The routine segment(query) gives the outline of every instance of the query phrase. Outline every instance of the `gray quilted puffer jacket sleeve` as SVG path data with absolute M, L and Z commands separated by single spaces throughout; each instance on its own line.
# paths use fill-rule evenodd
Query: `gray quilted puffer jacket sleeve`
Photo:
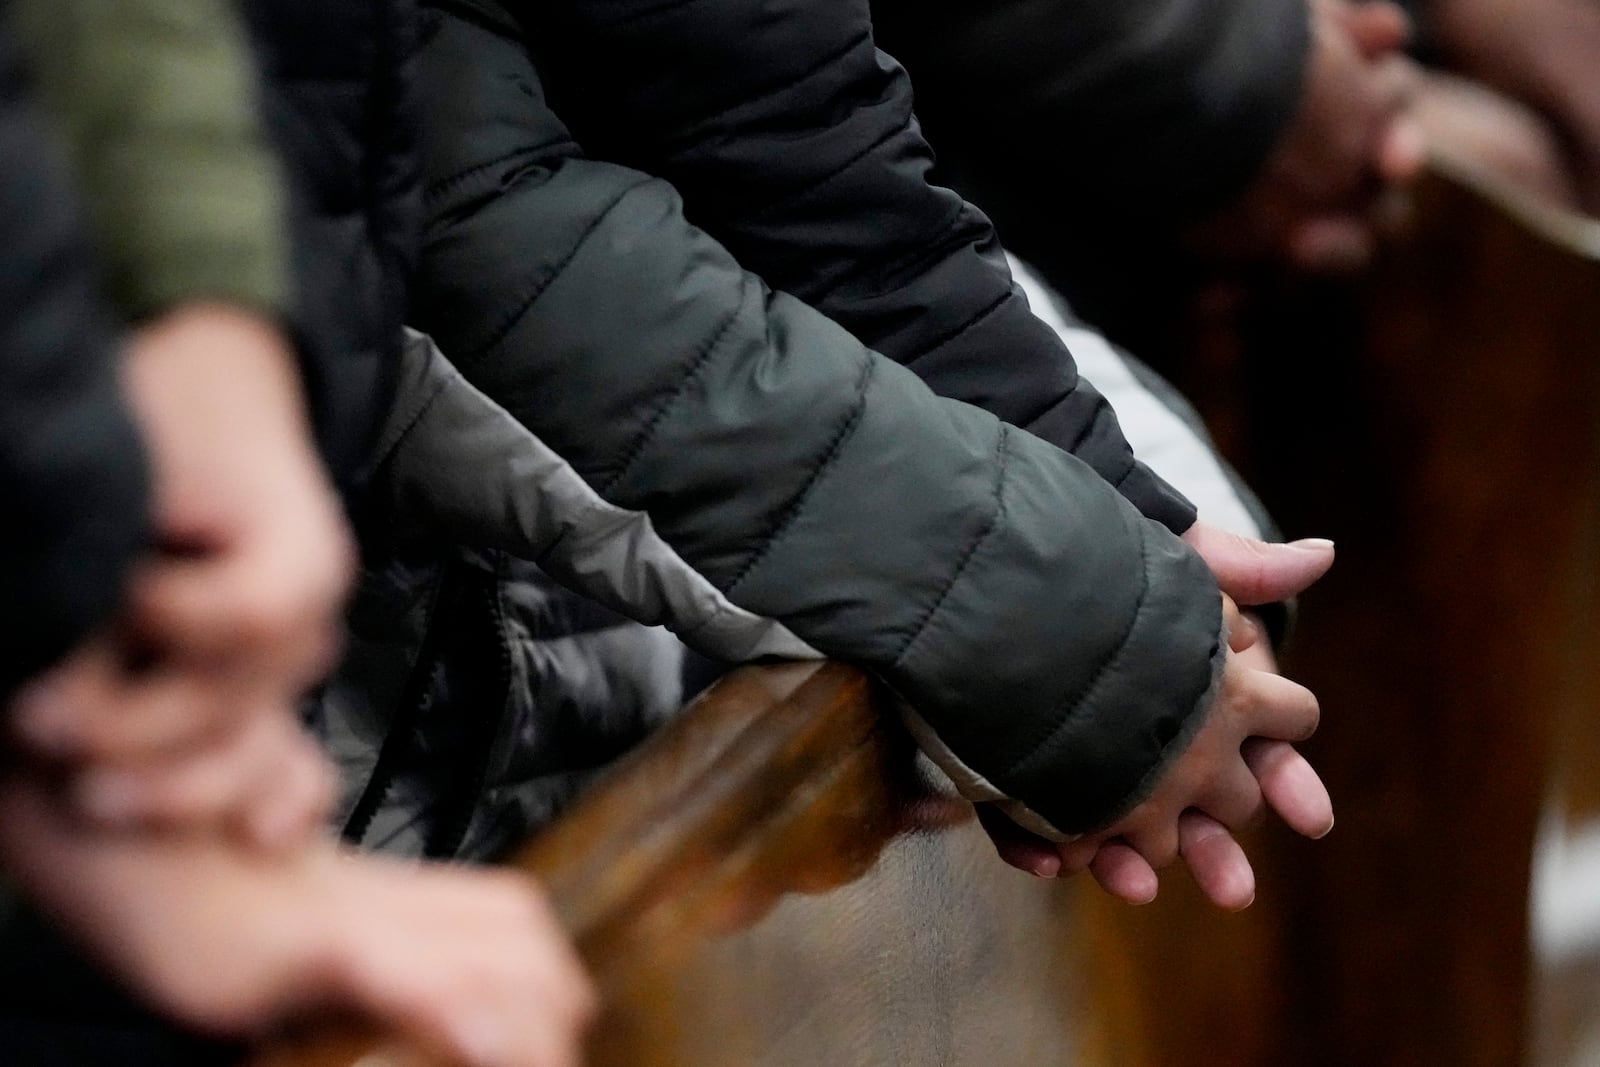
M 475 23 L 445 16 L 431 26 L 420 59 L 429 112 L 425 150 L 427 224 L 418 319 L 456 363 L 417 418 L 440 415 L 454 439 L 412 462 L 455 491 L 453 535 L 501 546 L 537 561 L 565 551 L 574 515 L 637 514 L 703 586 L 746 615 L 774 622 L 824 654 L 871 667 L 917 710 L 925 743 L 976 790 L 1007 796 L 1058 835 L 1103 827 L 1137 802 L 1203 718 L 1221 661 L 1219 592 L 1204 564 L 1165 528 L 1145 518 L 1081 460 L 976 408 L 938 397 L 915 375 L 791 296 L 771 291 L 686 218 L 672 186 L 638 172 L 588 159 L 547 105 L 535 70 L 520 44 Z M 538 518 L 541 468 L 533 440 L 565 461 L 589 497 L 558 520 Z M 473 402 L 495 417 L 466 417 Z

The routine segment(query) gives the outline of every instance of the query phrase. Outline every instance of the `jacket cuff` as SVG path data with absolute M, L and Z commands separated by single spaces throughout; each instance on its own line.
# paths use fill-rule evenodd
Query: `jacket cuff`
M 1145 562 L 1147 585 L 1132 627 L 1121 649 L 1088 692 L 1076 700 L 1055 732 L 1027 759 L 994 778 L 1011 796 L 1027 799 L 1031 811 L 1066 835 L 1091 833 L 1112 825 L 1145 800 L 1170 766 L 1185 750 L 1210 713 L 1228 655 L 1220 597 L 1215 598 L 1205 619 L 1196 618 L 1192 594 L 1196 584 L 1210 578 L 1204 564 L 1183 544 L 1152 529 Z M 1171 693 L 1190 693 L 1192 703 L 1173 703 Z M 1156 663 L 1167 664 L 1166 669 L 1150 669 Z

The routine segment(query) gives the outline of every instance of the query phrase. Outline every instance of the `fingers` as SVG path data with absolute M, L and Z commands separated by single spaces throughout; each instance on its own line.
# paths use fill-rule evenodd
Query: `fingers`
M 419 870 L 391 872 L 387 883 L 373 883 L 362 892 L 360 928 L 331 961 L 332 992 L 352 1006 L 473 1067 L 579 1067 L 582 1035 L 597 1011 L 598 999 L 576 956 L 535 888 L 518 877 L 499 873 Z M 395 927 L 413 931 L 410 940 L 393 937 Z
M 1176 820 L 1169 814 L 1164 818 L 1149 819 L 1130 826 L 1121 834 L 1122 840 L 1139 854 L 1149 866 L 1156 870 L 1164 869 L 1174 863 L 1179 858 L 1179 838 Z
M 95 751 L 102 744 L 102 733 L 114 731 L 122 725 L 114 711 L 119 704 L 121 672 L 116 651 L 108 641 L 97 641 L 85 647 L 43 678 L 27 686 L 12 702 L 9 717 L 13 739 L 32 754 L 50 760 L 69 759 L 85 751 Z M 106 740 L 110 747 L 116 748 L 115 740 Z
M 1013 867 L 1042 878 L 1054 878 L 1064 873 L 1062 860 L 1055 844 L 1020 827 L 992 804 L 979 803 L 974 805 L 980 824 L 988 835 L 1001 859 Z
M 287 708 L 243 717 L 241 729 L 225 742 L 176 759 L 131 766 L 90 766 L 72 780 L 68 793 L 77 812 L 105 829 L 125 830 L 140 827 L 175 827 L 217 823 L 231 825 L 259 847 L 276 849 L 300 839 L 323 819 L 333 794 L 332 774 L 320 752 Z
M 91 678 L 75 677 L 53 680 L 19 704 L 16 726 L 25 745 L 42 758 L 79 763 L 122 764 L 160 759 L 200 746 L 233 727 L 240 691 L 188 672 L 179 673 L 160 668 L 143 677 L 131 678 L 117 667 Z
M 313 739 L 302 731 L 296 737 L 300 755 L 279 763 L 254 796 L 247 795 L 240 811 L 231 817 L 245 838 L 264 850 L 276 852 L 288 851 L 319 830 L 327 820 L 337 797 L 337 773 Z
M 1186 811 L 1179 818 L 1180 850 L 1184 861 L 1201 892 L 1217 907 L 1231 911 L 1243 910 L 1254 901 L 1256 885 L 1254 873 L 1246 854 L 1226 827 L 1202 812 Z
M 1366 2 L 1340 4 L 1338 17 L 1363 57 L 1369 60 L 1375 60 L 1403 49 L 1411 38 L 1412 29 L 1409 17 L 1403 9 L 1385 0 L 1366 0 Z
M 350 572 L 342 539 L 335 537 L 330 549 L 292 555 L 279 545 L 268 553 L 242 553 L 219 561 L 173 559 L 145 569 L 135 577 L 130 590 L 130 621 L 135 632 L 155 645 L 158 650 L 187 662 L 252 667 L 258 673 L 300 688 L 313 684 L 328 669 L 338 649 L 338 614 Z
M 1258 631 L 1246 622 L 1243 614 L 1233 600 L 1224 593 L 1222 599 L 1223 621 L 1230 651 L 1234 653 L 1242 652 L 1254 645 L 1259 637 Z
M 1196 522 L 1182 538 L 1206 562 L 1222 591 L 1242 605 L 1268 604 L 1291 597 L 1307 589 L 1333 567 L 1333 542 L 1314 539 L 1275 544 L 1228 532 L 1202 522 Z
M 1235 646 L 1230 635 L 1230 646 L 1239 665 L 1247 669 L 1275 674 L 1279 672 L 1279 667 L 1264 626 L 1258 618 L 1247 613 L 1242 615 L 1242 625 L 1248 631 L 1246 637 L 1241 639 L 1242 647 Z
M 1130 845 L 1113 839 L 1100 846 L 1089 868 L 1096 881 L 1104 891 L 1130 904 L 1137 905 L 1148 904 L 1156 898 L 1160 886 L 1156 871 L 1144 857 Z
M 1258 671 L 1243 671 L 1229 678 L 1237 687 L 1241 699 L 1240 710 L 1246 736 L 1293 742 L 1304 741 L 1315 733 L 1320 719 L 1320 707 L 1316 696 L 1308 689 L 1282 676 Z
M 1286 742 L 1252 738 L 1244 744 L 1243 757 L 1258 782 L 1265 802 L 1290 828 L 1307 837 L 1318 839 L 1330 832 L 1334 824 L 1334 815 L 1330 796 L 1325 785 L 1312 767 L 1294 747 Z
M 1266 806 L 1258 780 L 1244 760 L 1240 759 L 1230 762 L 1211 776 L 1207 786 L 1196 795 L 1194 805 L 1226 827 L 1235 830 L 1243 830 L 1259 822 Z M 1178 848 L 1181 854 L 1181 839 Z

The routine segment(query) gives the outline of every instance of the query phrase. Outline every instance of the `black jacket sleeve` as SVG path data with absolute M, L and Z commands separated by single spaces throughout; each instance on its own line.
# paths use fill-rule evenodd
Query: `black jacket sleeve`
M 0 700 L 57 658 L 115 610 L 127 565 L 147 540 L 146 475 L 139 440 L 124 406 L 116 372 L 114 336 L 100 298 L 73 199 L 40 118 L 29 105 L 14 55 L 0 38 L 0 208 L 0 471 L 0 683 Z
M 1061 232 L 1051 220 L 1064 215 L 1078 228 L 1170 227 L 1220 208 L 1243 191 L 1264 163 L 1301 99 L 1310 39 L 1308 4 L 1300 0 L 968 0 L 931 5 L 909 0 L 872 0 L 879 41 L 908 66 L 918 91 L 918 110 L 952 180 L 1004 214 L 1002 233 Z
M 553 105 L 592 155 L 662 177 L 679 189 L 689 217 L 774 288 L 795 295 L 844 326 L 865 344 L 912 369 L 939 394 L 974 404 L 1079 456 L 1147 514 L 1180 532 L 1194 521 L 1190 503 L 1135 460 L 1110 409 L 1078 373 L 1060 340 L 1033 316 L 1013 283 L 989 219 L 955 194 L 928 182 L 932 154 L 912 114 L 911 86 L 902 67 L 875 48 L 867 0 L 796 0 L 663 4 L 638 0 L 527 2 L 508 2 L 540 67 Z

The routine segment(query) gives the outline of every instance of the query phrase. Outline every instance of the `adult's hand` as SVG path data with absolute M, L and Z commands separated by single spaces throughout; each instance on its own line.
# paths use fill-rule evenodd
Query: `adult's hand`
M 69 768 L 81 814 L 108 825 L 229 821 L 263 845 L 292 840 L 315 824 L 329 800 L 329 780 L 293 717 L 298 699 L 329 667 L 341 641 L 340 610 L 355 558 L 339 506 L 311 444 L 294 358 L 276 330 L 252 316 L 221 306 L 182 308 L 140 330 L 125 359 L 128 390 L 152 459 L 157 544 L 132 578 L 125 614 L 111 633 L 23 695 L 14 709 L 15 732 L 26 749 Z
M 509 873 L 407 863 L 339 852 L 331 841 L 311 838 L 289 853 L 262 855 L 211 833 L 113 833 L 84 825 L 62 810 L 45 779 L 14 775 L 0 782 L 0 863 L 10 879 L 100 964 L 149 1004 L 196 1030 L 236 1037 L 254 1037 L 301 1014 L 353 1011 L 410 1038 L 451 1061 L 479 1067 L 579 1067 L 579 1041 L 596 1008 L 595 992 L 542 895 L 528 879 Z

